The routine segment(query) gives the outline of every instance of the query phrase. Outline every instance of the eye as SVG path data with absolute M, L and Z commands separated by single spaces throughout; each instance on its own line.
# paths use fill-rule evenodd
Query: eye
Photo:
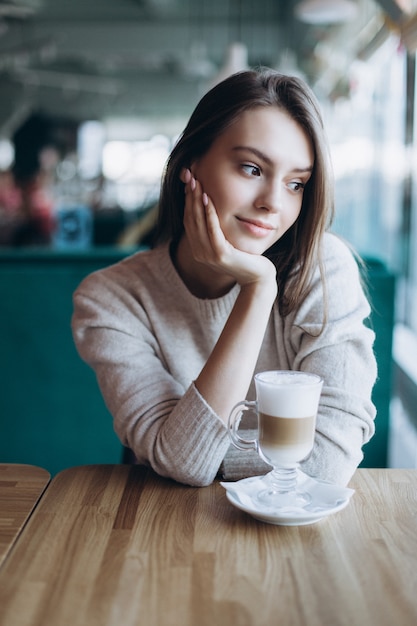
M 300 181 L 292 181 L 294 182 L 290 182 L 289 185 L 290 189 L 295 192 L 300 192 L 304 191 L 305 185 L 305 184 Z
M 241 165 L 243 171 L 249 175 L 252 176 L 258 177 L 261 175 L 261 171 L 259 167 L 255 165 L 246 163 Z

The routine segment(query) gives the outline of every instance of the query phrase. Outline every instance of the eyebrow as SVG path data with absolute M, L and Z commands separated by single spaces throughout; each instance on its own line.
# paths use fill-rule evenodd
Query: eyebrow
M 271 159 L 261 151 L 256 148 L 249 146 L 242 146 L 238 145 L 233 148 L 233 151 L 243 151 L 250 152 L 265 162 L 269 166 L 274 165 Z M 313 168 L 313 165 L 298 168 L 294 168 L 293 171 L 299 173 L 307 173 L 312 172 Z

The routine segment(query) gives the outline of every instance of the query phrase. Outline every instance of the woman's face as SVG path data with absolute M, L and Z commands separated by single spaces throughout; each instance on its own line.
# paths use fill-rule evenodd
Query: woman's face
M 285 111 L 273 106 L 265 106 L 246 111 L 216 139 L 208 151 L 192 164 L 191 171 L 214 204 L 225 236 L 233 246 L 248 253 L 261 254 L 277 241 L 294 223 L 300 213 L 304 188 L 311 175 L 314 162 L 313 147 L 308 135 Z

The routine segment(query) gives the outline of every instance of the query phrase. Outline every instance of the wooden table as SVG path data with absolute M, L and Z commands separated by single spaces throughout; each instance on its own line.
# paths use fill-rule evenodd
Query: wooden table
M 0 464 L 0 566 L 6 557 L 35 507 L 50 479 L 50 474 L 44 469 L 30 465 L 10 464 Z
M 347 508 L 313 525 L 297 527 L 274 526 L 257 521 L 232 506 L 226 498 L 224 489 L 217 483 L 205 488 L 189 488 L 161 478 L 145 467 L 115 466 L 87 466 L 63 471 L 53 479 L 0 572 L 0 626 L 137 626 L 305 626 L 414 626 L 417 622 L 417 470 L 357 470 L 351 485 L 357 490 Z

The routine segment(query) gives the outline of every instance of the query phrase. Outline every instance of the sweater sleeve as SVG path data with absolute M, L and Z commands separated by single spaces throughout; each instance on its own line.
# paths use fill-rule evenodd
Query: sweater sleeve
M 145 311 L 133 296 L 106 273 L 99 272 L 86 278 L 74 295 L 74 311 L 72 321 L 74 339 L 81 357 L 94 369 L 104 400 L 113 417 L 115 430 L 124 445 L 132 449 L 139 463 L 148 464 L 158 473 L 183 483 L 198 486 L 207 485 L 213 481 L 230 443 L 225 425 L 207 404 L 198 392 L 193 383 L 186 389 L 172 377 L 164 364 L 163 355 L 152 331 L 152 325 Z
M 370 308 L 361 285 L 357 263 L 352 254 L 342 241 L 333 236 L 327 235 L 324 260 L 327 308 L 327 322 L 322 328 L 323 312 L 323 292 L 321 280 L 317 272 L 311 291 L 291 321 L 290 342 L 288 349 L 293 355 L 293 368 L 318 373 L 324 381 L 317 421 L 315 445 L 312 454 L 302 465 L 302 469 L 310 475 L 341 484 L 347 484 L 363 457 L 362 447 L 374 434 L 375 408 L 371 401 L 372 389 L 376 379 L 376 362 L 373 351 L 374 333 L 363 323 L 370 313 Z

